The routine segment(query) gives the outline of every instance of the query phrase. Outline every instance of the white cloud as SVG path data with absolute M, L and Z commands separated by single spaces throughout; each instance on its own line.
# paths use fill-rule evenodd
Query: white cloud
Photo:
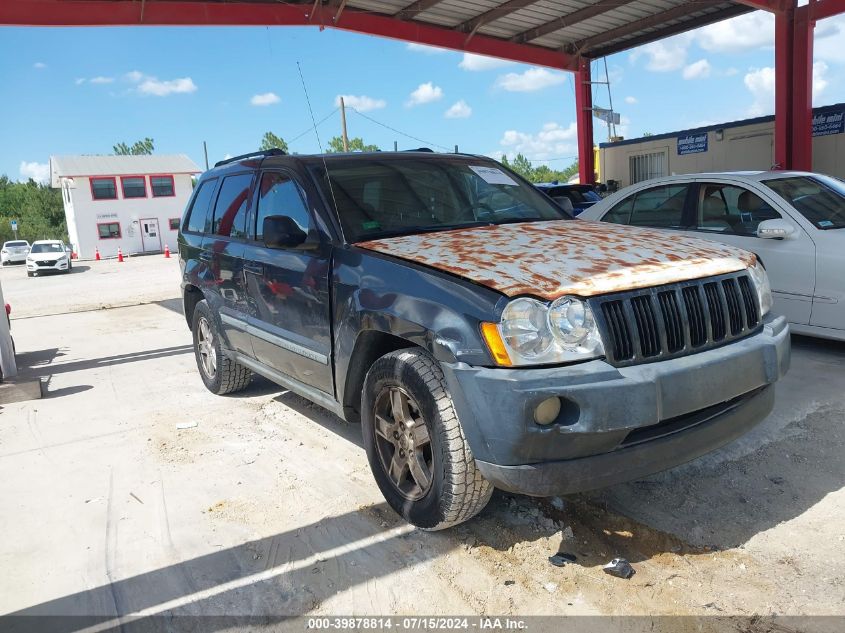
M 577 153 L 575 142 L 577 138 L 577 128 L 574 122 L 570 123 L 568 127 L 563 127 L 557 123 L 551 122 L 545 124 L 538 133 L 528 133 L 515 130 L 505 130 L 499 144 L 506 149 L 506 154 L 513 155 L 520 153 L 526 155 L 529 159 L 542 161 L 547 159 L 573 155 Z
M 632 96 L 626 96 L 624 100 L 626 104 L 633 105 L 637 104 L 638 103 L 638 99 L 636 97 Z
M 463 57 L 458 66 L 463 69 L 469 71 L 484 71 L 512 65 L 513 62 L 506 60 L 469 53 L 464 53 Z
M 44 163 L 21 161 L 19 169 L 20 175 L 25 179 L 32 179 L 40 183 L 46 183 L 49 179 L 50 170 L 49 165 L 50 164 Z
M 77 78 L 74 83 L 78 86 L 83 84 L 87 81 L 86 80 L 85 78 Z
M 254 106 L 267 106 L 279 103 L 281 100 L 279 96 L 272 92 L 253 95 L 250 100 L 250 104 Z
M 37 62 L 33 64 L 34 69 L 39 69 L 39 70 L 47 68 L 47 64 L 46 64 L 42 62 Z
M 722 74 L 727 77 L 735 76 L 735 75 L 739 74 L 739 70 L 737 68 L 733 67 L 728 67 L 730 68 L 725 69 Z
M 448 52 L 448 50 L 422 44 L 414 43 L 409 43 L 406 45 L 406 49 L 413 52 L 424 53 L 422 54 L 433 55 L 442 54 Z
M 141 94 L 156 96 L 168 96 L 172 94 L 187 94 L 195 92 L 198 88 L 190 77 L 178 78 L 170 80 L 160 80 L 156 77 L 147 75 L 139 71 L 135 70 L 125 74 L 124 77 L 127 81 L 137 84 L 137 92 Z
M 710 76 L 712 69 L 711 65 L 707 59 L 701 59 L 684 67 L 682 74 L 682 77 L 686 80 L 703 79 Z
M 105 76 L 97 76 L 87 80 L 93 84 L 109 84 L 114 82 L 114 78 Z
M 443 91 L 439 86 L 435 86 L 431 81 L 420 85 L 410 94 L 409 99 L 406 103 L 407 108 L 436 101 L 443 97 Z
M 532 67 L 521 73 L 508 73 L 497 78 L 495 85 L 498 87 L 510 92 L 528 92 L 540 90 L 548 87 L 564 83 L 566 80 L 566 74 L 559 72 L 553 72 L 543 68 Z
M 762 47 L 770 47 L 774 45 L 774 14 L 764 11 L 755 11 L 731 19 L 719 22 L 703 27 L 695 32 L 694 37 L 701 48 L 710 52 L 725 53 L 734 53 L 758 49 Z
M 775 85 L 775 69 L 770 66 L 757 69 L 752 69 L 745 75 L 744 80 L 745 85 L 753 97 L 753 101 L 749 109 L 749 115 L 758 116 L 770 114 L 774 111 Z M 813 63 L 813 100 L 819 98 L 829 84 L 828 72 L 830 67 L 823 60 Z
M 686 63 L 688 49 L 692 39 L 692 34 L 686 33 L 645 45 L 634 50 L 629 56 L 630 63 L 635 63 L 642 57 L 646 57 L 646 68 L 651 71 L 658 72 L 668 72 L 681 69 Z
M 354 95 L 338 95 L 335 99 L 335 106 L 339 108 L 341 96 L 343 97 L 345 105 L 360 112 L 365 112 L 384 108 L 387 104 L 385 100 L 362 95 L 358 96 Z
M 814 45 L 813 43 L 815 59 L 838 64 L 845 63 L 845 56 L 842 55 L 842 42 L 845 41 L 845 14 L 834 17 L 825 19 L 818 22 L 815 30 Z
M 444 113 L 444 117 L 449 118 L 467 118 L 471 116 L 472 112 L 472 108 L 463 100 L 460 100 L 455 103 Z

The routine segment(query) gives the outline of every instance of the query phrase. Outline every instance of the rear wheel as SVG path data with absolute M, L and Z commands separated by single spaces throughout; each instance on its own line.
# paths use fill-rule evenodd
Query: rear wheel
M 35 273 L 28 271 L 27 272 L 28 277 L 33 277 Z
M 196 360 L 199 372 L 206 387 L 212 392 L 218 395 L 222 395 L 242 390 L 248 386 L 252 378 L 252 371 L 222 354 L 221 340 L 210 309 L 205 299 L 196 305 L 193 317 L 193 337 Z
M 377 483 L 387 501 L 395 511 L 412 524 L 427 530 L 443 529 L 470 519 L 486 506 L 494 487 L 483 478 L 476 465 L 458 419 L 439 364 L 422 349 L 406 349 L 390 353 L 377 360 L 367 374 L 362 397 L 362 429 L 369 462 Z

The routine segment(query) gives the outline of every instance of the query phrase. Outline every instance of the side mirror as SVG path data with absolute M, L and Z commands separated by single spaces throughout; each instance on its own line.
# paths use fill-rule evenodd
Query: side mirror
M 767 239 L 782 239 L 787 238 L 795 232 L 793 225 L 782 219 L 771 219 L 760 222 L 757 229 L 757 237 Z
M 293 219 L 287 216 L 277 215 L 264 217 L 263 226 L 263 238 L 265 246 L 269 248 L 292 248 L 302 245 L 308 237 L 307 233 L 300 228 Z

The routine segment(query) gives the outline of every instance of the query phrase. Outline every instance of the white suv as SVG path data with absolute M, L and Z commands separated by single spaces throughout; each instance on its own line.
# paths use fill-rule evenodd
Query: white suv
M 0 260 L 3 266 L 12 263 L 24 263 L 29 252 L 30 246 L 28 242 L 23 240 L 4 241 L 0 254 Z
M 58 240 L 40 240 L 34 242 L 26 259 L 27 274 L 31 277 L 43 272 L 51 272 L 55 271 L 69 273 L 72 269 L 72 264 L 68 250 L 63 242 Z

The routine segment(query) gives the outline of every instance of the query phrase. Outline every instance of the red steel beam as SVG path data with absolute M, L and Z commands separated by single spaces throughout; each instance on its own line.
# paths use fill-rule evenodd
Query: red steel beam
M 779 13 L 783 13 L 795 7 L 795 0 L 734 0 L 737 4 L 741 4 L 756 9 Z
M 777 169 L 792 169 L 791 135 L 792 125 L 792 101 L 793 63 L 794 11 L 775 15 L 775 118 L 774 157 L 773 166 Z
M 812 0 L 809 5 L 812 19 L 818 20 L 835 16 L 840 14 L 845 13 L 845 0 Z
M 813 40 L 814 22 L 810 19 L 809 12 L 805 11 L 795 11 L 792 52 L 793 63 L 792 78 L 792 115 L 790 152 L 792 156 L 790 169 L 812 171 L 813 160 L 812 151 L 812 95 L 813 73 Z
M 579 163 L 579 180 L 581 184 L 591 184 L 595 182 L 592 100 L 590 59 L 581 58 L 578 62 L 575 78 L 577 140 Z
M 165 1 L 148 0 L 143 3 L 131 0 L 0 0 L 0 25 L 49 26 L 136 26 L 140 25 L 163 26 L 186 25 L 197 26 L 213 25 L 250 26 L 303 26 L 314 25 L 345 30 L 495 57 L 563 70 L 576 70 L 576 57 L 552 49 L 478 35 L 468 41 L 465 34 L 451 29 L 415 22 L 399 20 L 393 17 L 345 8 L 340 24 L 333 23 L 334 8 L 320 6 L 312 20 L 312 4 L 289 4 L 258 2 Z

